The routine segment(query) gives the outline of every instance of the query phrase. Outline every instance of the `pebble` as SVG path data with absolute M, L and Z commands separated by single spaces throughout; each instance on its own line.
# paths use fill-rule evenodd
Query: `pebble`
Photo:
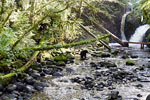
M 53 76 L 58 77 L 59 77 L 63 76 L 61 72 L 55 72 L 53 75 Z
M 17 87 L 15 84 L 9 84 L 7 87 L 7 91 L 11 92 L 15 90 Z

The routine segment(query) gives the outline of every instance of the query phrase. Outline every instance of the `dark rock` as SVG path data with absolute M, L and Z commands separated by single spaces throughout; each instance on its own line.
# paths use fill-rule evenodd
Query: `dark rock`
M 3 93 L 4 92 L 0 92 L 0 97 Z
M 137 86 L 136 84 L 136 87 L 141 88 L 144 86 L 142 84 L 138 84 Z
M 15 90 L 16 91 L 12 91 L 12 94 L 16 94 L 18 96 L 21 94 L 19 92 Z
M 120 58 L 126 59 L 130 57 L 128 55 L 124 55 Z
M 36 90 L 41 91 L 45 88 L 43 87 L 47 87 L 49 86 L 40 82 L 38 82 L 33 85 Z
M 111 91 L 111 93 L 108 100 L 116 100 L 117 99 L 119 95 L 119 91 Z
M 22 82 L 17 82 L 16 85 L 16 89 L 20 91 L 23 91 L 25 88 L 25 84 L 21 83 Z
M 2 91 L 4 87 L 2 86 L 4 85 L 0 84 L 0 91 Z
M 119 54 L 119 50 L 116 50 L 111 53 L 111 54 L 115 55 L 115 56 Z
M 74 69 L 70 68 L 66 68 L 66 72 L 70 73 L 74 73 L 76 71 Z
M 45 76 L 45 74 L 46 73 L 42 72 L 41 71 L 40 76 L 44 77 L 42 76 Z
M 43 91 L 44 87 L 38 86 L 36 86 L 35 89 L 39 91 Z
M 34 87 L 30 85 L 27 85 L 25 90 L 29 93 L 34 93 L 35 91 Z
M 137 94 L 137 97 L 142 97 L 142 95 L 141 94 Z
M 90 63 L 91 67 L 95 67 L 96 69 L 97 65 L 97 64 L 93 62 Z
M 49 75 L 52 74 L 52 70 L 53 72 L 52 68 L 47 68 L 49 69 L 44 69 L 43 71 L 44 73 Z
M 61 72 L 57 72 L 53 74 L 53 76 L 58 77 L 59 77 L 63 76 Z
M 75 83 L 73 82 L 79 83 L 83 81 L 84 80 L 78 77 L 75 78 L 71 79 L 71 82 Z
M 40 78 L 40 74 L 38 73 L 31 73 L 31 76 L 35 79 L 39 80 Z
M 6 100 L 10 99 L 8 96 L 4 95 L 2 95 L 1 98 L 2 100 Z
M 118 66 L 114 63 L 106 62 L 101 62 L 99 63 L 103 66 L 101 67 L 107 67 L 108 68 L 112 67 L 116 67 Z
M 31 67 L 36 70 L 38 68 L 42 67 L 42 65 L 40 63 L 36 62 L 31 66 Z
M 7 97 L 12 98 L 17 98 L 19 96 L 15 94 L 8 94 Z
M 23 99 L 29 99 L 27 98 L 31 97 L 31 95 L 26 93 L 25 93 L 23 97 Z
M 45 65 L 51 65 L 55 64 L 55 62 L 50 60 L 47 60 Z
M 127 60 L 126 63 L 126 65 L 130 65 L 131 66 L 135 65 L 135 62 L 130 60 Z
M 15 84 L 9 84 L 7 87 L 7 91 L 11 92 L 15 90 L 17 87 Z
M 150 100 L 150 93 L 146 98 L 146 100 Z
M 34 81 L 31 77 L 27 77 L 25 80 L 26 83 L 32 85 L 35 83 L 35 79 Z
M 131 55 L 131 58 L 138 58 L 138 56 L 136 55 Z
M 102 52 L 101 57 L 110 57 L 112 55 L 108 53 L 103 53 Z
M 18 99 L 16 100 L 23 100 L 23 97 L 18 97 Z
M 96 78 L 97 77 L 98 77 L 102 75 L 101 72 L 97 71 L 95 73 Z

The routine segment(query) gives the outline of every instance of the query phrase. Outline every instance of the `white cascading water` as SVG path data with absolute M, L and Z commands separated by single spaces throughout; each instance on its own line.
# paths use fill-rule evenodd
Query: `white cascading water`
M 121 30 L 121 35 L 122 41 L 127 41 L 124 31 L 125 31 L 125 23 L 127 15 L 131 13 L 131 11 L 126 12 L 122 17 L 121 24 L 121 28 L 120 32 Z
M 139 26 L 135 31 L 135 32 L 131 37 L 129 41 L 132 42 L 142 42 L 145 35 L 148 29 L 150 29 L 150 25 L 148 24 L 144 24 L 146 25 Z M 133 47 L 137 47 L 135 46 L 139 47 L 141 45 L 131 45 Z

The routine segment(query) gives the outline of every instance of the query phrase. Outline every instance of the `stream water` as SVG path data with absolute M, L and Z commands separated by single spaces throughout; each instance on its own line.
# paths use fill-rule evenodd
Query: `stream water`
M 93 57 L 92 55 L 96 53 L 97 54 L 103 50 L 101 49 L 96 48 L 98 49 L 93 50 L 93 48 L 89 49 L 90 50 L 90 54 L 88 54 L 87 58 L 89 59 L 85 60 L 80 60 L 80 58 L 79 54 L 75 54 L 75 59 L 73 64 L 67 64 L 66 68 L 62 71 L 63 75 L 62 77 L 57 77 L 57 78 L 50 76 L 46 76 L 43 80 L 50 86 L 46 88 L 45 88 L 43 92 L 33 94 L 31 98 L 28 100 L 110 100 L 106 98 L 108 98 L 112 91 L 118 91 L 123 100 L 145 100 L 147 95 L 150 94 L 150 70 L 149 66 L 150 60 L 150 56 L 149 49 L 139 50 L 141 49 L 133 48 L 119 47 L 119 45 L 112 45 L 112 52 L 118 52 L 117 56 L 116 54 L 112 53 L 110 57 Z M 99 86 L 101 87 L 95 87 L 91 89 L 82 88 L 86 82 L 82 80 L 88 78 L 92 78 L 95 84 L 99 84 L 103 83 L 104 84 Z M 94 63 L 96 64 L 103 61 L 108 62 L 114 63 L 118 66 L 114 68 L 110 68 L 104 67 L 96 68 L 90 63 Z M 113 79 L 114 75 L 119 72 L 125 72 L 130 73 L 130 74 L 126 76 L 126 75 L 121 79 Z M 131 66 L 132 65 L 126 65 L 126 60 L 129 59 L 135 62 L 135 65 Z M 95 76 L 96 72 L 101 74 L 99 76 Z M 68 73 L 67 69 L 72 69 L 72 71 Z M 75 78 L 77 82 L 73 82 L 71 80 Z M 109 86 L 105 85 L 107 84 L 112 84 Z M 90 82 L 86 83 L 91 85 Z M 115 99 L 117 100 L 121 100 L 122 99 Z M 79 80 L 82 82 L 78 82 Z M 113 83 L 109 83 L 109 81 L 111 82 Z M 128 56 L 125 58 L 123 57 Z

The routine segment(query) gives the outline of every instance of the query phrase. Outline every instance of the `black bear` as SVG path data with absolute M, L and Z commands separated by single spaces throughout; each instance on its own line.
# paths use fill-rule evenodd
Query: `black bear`
M 83 59 L 81 60 L 86 59 L 86 53 L 88 53 L 88 51 L 86 50 L 82 50 L 80 53 L 80 58 Z

